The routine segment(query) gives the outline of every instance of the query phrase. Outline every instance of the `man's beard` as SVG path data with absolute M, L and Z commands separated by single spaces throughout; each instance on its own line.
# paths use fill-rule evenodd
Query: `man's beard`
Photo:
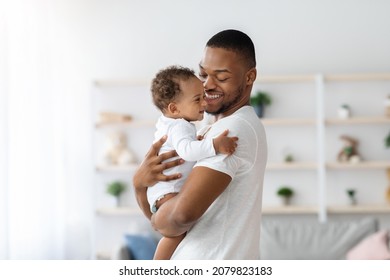
M 221 114 L 222 114 L 230 109 L 234 104 L 238 103 L 238 102 L 241 98 L 243 93 L 243 89 L 244 88 L 240 87 L 237 89 L 237 93 L 238 93 L 235 98 L 235 99 L 227 103 L 221 105 L 221 106 L 217 111 L 211 112 L 206 109 L 206 112 L 214 116 Z

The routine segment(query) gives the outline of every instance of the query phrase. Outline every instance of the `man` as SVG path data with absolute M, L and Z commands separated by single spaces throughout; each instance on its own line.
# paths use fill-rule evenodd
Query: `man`
M 244 33 L 234 30 L 225 30 L 215 35 L 207 42 L 200 65 L 200 78 L 203 83 L 207 104 L 206 111 L 215 116 L 216 122 L 207 130 L 199 132 L 206 138 L 213 138 L 229 128 L 230 134 L 239 137 L 238 146 L 233 156 L 219 155 L 198 161 L 194 167 L 179 194 L 168 201 L 152 216 L 146 198 L 146 187 L 151 187 L 158 181 L 178 179 L 180 174 L 166 176 L 162 172 L 166 169 L 181 163 L 183 161 L 162 162 L 176 155 L 174 151 L 158 156 L 158 151 L 165 139 L 161 139 L 153 145 L 134 177 L 133 181 L 138 203 L 147 217 L 151 218 L 153 226 L 164 236 L 176 236 L 187 232 L 185 237 L 173 254 L 172 259 L 259 259 L 260 255 L 259 247 L 263 181 L 267 155 L 267 146 L 264 128 L 249 103 L 251 91 L 257 74 L 256 69 L 255 49 L 252 40 Z

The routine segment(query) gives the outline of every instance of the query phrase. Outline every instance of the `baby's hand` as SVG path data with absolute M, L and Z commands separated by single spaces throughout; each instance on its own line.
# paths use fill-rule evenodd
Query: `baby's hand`
M 225 130 L 222 134 L 217 137 L 213 139 L 213 143 L 216 153 L 219 153 L 226 154 L 230 155 L 234 153 L 237 146 L 238 137 L 228 137 L 229 130 Z

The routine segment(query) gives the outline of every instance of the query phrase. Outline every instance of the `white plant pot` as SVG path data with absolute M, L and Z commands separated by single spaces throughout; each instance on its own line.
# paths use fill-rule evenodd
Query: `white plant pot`
M 385 115 L 388 117 L 390 117 L 390 98 L 387 98 L 385 101 Z
M 342 119 L 346 119 L 350 117 L 350 110 L 342 107 L 338 109 L 338 117 Z

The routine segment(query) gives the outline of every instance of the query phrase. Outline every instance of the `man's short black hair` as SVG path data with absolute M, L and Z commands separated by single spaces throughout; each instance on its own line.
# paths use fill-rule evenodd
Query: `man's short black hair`
M 243 56 L 246 60 L 250 68 L 256 67 L 255 47 L 250 37 L 244 33 L 237 30 L 229 29 L 220 32 L 216 34 L 207 42 L 206 47 L 217 48 L 222 48 L 236 53 Z

